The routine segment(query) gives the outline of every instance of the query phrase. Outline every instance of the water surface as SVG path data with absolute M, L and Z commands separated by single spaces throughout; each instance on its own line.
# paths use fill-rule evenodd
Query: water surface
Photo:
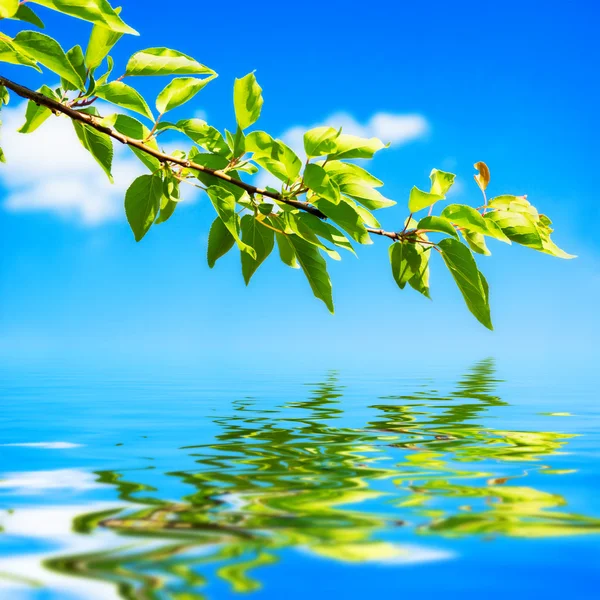
M 4 373 L 0 427 L 0 599 L 149 599 L 190 600 L 246 596 L 259 599 L 302 598 L 358 598 L 384 596 L 519 598 L 595 598 L 600 582 L 599 414 L 593 380 L 559 381 L 550 373 L 545 378 L 510 375 L 487 358 L 457 373 L 447 369 L 421 377 L 399 372 L 376 376 L 341 370 L 289 375 L 227 373 L 139 378 Z

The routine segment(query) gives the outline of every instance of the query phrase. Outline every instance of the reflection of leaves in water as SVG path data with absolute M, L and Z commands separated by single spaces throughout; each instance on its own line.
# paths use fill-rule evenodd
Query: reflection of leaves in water
M 410 521 L 419 534 L 457 536 L 472 535 L 551 536 L 600 531 L 600 520 L 563 512 L 565 498 L 523 485 L 524 468 L 546 469 L 546 473 L 561 473 L 535 462 L 557 453 L 571 436 L 549 432 L 498 431 L 478 423 L 489 409 L 508 406 L 497 395 L 493 361 L 481 361 L 457 383 L 456 390 L 446 395 L 424 388 L 408 396 L 384 397 L 386 403 L 372 406 L 376 419 L 360 429 L 345 428 L 335 423 L 343 414 L 340 402 L 342 390 L 335 373 L 314 387 L 307 401 L 286 403 L 280 410 L 260 410 L 250 398 L 234 403 L 234 413 L 213 420 L 221 428 L 213 443 L 183 448 L 196 459 L 196 470 L 169 473 L 195 490 L 177 503 L 160 499 L 160 491 L 143 484 L 123 481 L 121 474 L 106 471 L 99 474 L 100 481 L 115 484 L 121 497 L 142 507 L 81 516 L 75 522 L 76 531 L 89 532 L 100 526 L 120 533 L 164 541 L 158 548 L 142 549 L 128 540 L 121 549 L 52 560 L 47 566 L 60 572 L 112 581 L 123 598 L 189 600 L 203 598 L 198 591 L 215 577 L 228 582 L 235 592 L 250 592 L 260 587 L 260 580 L 253 571 L 277 562 L 283 548 L 300 548 L 320 556 L 347 562 L 396 560 L 405 550 L 381 538 Z

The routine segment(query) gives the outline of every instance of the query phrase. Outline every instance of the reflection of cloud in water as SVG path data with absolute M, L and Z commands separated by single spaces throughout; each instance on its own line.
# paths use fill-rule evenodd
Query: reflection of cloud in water
M 15 556 L 0 556 L 0 574 L 9 574 L 9 578 L 0 576 L 0 597 L 15 600 L 29 597 L 29 588 L 42 586 L 54 590 L 59 598 L 71 596 L 88 600 L 113 600 L 119 597 L 113 585 L 107 582 L 69 577 L 47 570 L 42 564 L 47 560 L 67 553 L 84 553 L 101 551 L 107 548 L 124 545 L 128 541 L 109 530 L 97 531 L 94 536 L 84 536 L 73 533 L 72 528 L 74 519 L 83 512 L 90 510 L 104 510 L 115 506 L 99 503 L 95 505 L 75 506 L 56 506 L 19 509 L 14 512 L 0 511 L 0 524 L 4 529 L 4 535 L 10 538 L 22 538 L 51 542 L 54 547 L 50 550 Z
M 0 489 L 6 489 L 16 495 L 27 495 L 43 493 L 43 491 L 61 489 L 75 491 L 86 491 L 107 487 L 103 484 L 98 483 L 96 475 L 82 470 L 74 469 L 60 469 L 58 470 L 21 472 L 3 474 L 0 480 Z
M 84 445 L 74 443 L 66 442 L 62 442 L 38 442 L 18 443 L 14 443 L 0 444 L 0 446 L 5 447 L 24 447 L 46 449 L 69 449 L 82 447 Z

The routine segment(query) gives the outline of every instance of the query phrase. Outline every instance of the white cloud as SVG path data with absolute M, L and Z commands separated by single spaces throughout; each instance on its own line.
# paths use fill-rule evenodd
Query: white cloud
M 115 184 L 110 183 L 106 175 L 92 157 L 81 145 L 67 117 L 50 117 L 35 133 L 23 134 L 16 132 L 24 121 L 25 103 L 13 108 L 5 109 L 2 114 L 1 144 L 8 162 L 0 167 L 0 182 L 5 189 L 3 205 L 6 210 L 13 212 L 51 212 L 76 221 L 88 226 L 95 226 L 105 222 L 124 219 L 123 203 L 126 190 L 134 179 L 147 171 L 129 149 L 114 141 L 113 175 Z M 196 190 L 190 186 L 182 186 L 182 199 L 189 202 L 196 197 Z
M 16 131 L 23 123 L 24 103 L 14 108 L 3 111 L 2 144 L 8 162 L 0 170 L 0 179 L 6 190 L 4 209 L 15 212 L 49 211 L 72 218 L 87 225 L 95 225 L 120 218 L 123 213 L 123 200 L 125 191 L 133 179 L 144 172 L 144 167 L 125 147 L 115 142 L 115 155 L 113 165 L 114 184 L 110 183 L 107 177 L 92 157 L 81 145 L 68 118 L 64 117 L 52 117 L 32 134 L 21 134 Z

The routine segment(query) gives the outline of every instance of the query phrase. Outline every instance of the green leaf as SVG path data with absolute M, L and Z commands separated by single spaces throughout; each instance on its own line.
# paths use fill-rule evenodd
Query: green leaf
M 245 154 L 245 136 L 241 128 L 238 125 L 235 136 L 226 130 L 226 134 L 228 139 L 229 146 L 234 157 L 239 158 Z
M 340 134 L 337 138 L 335 144 L 335 150 L 329 154 L 329 159 L 353 159 L 364 158 L 368 159 L 372 158 L 377 151 L 388 146 L 376 138 L 367 139 L 347 134 Z
M 132 55 L 128 62 L 125 74 L 129 76 L 152 76 L 175 75 L 216 75 L 213 70 L 201 64 L 191 57 L 180 52 L 170 49 L 162 47 L 144 49 Z
M 470 250 L 461 242 L 451 238 L 445 238 L 439 242 L 438 246 L 441 251 L 443 260 L 450 271 L 469 309 L 479 322 L 489 329 L 493 329 L 491 321 L 488 297 L 487 283 L 480 273 Z
M 356 253 L 348 238 L 335 227 L 329 223 L 313 215 L 306 213 L 300 213 L 296 215 L 296 219 L 302 222 L 312 231 L 318 236 L 326 240 L 336 246 L 341 247 L 351 252 L 356 255 Z
M 335 142 L 342 130 L 337 130 L 331 127 L 317 127 L 307 131 L 304 135 L 304 146 L 307 157 L 314 157 L 327 155 L 335 151 L 336 146 Z
M 539 214 L 536 208 L 528 202 L 526 196 L 503 195 L 491 199 L 488 203 L 488 208 L 493 208 L 513 212 L 518 212 L 531 215 L 536 222 L 539 218 Z
M 0 0 L 0 18 L 10 18 L 14 16 L 17 12 L 19 7 L 19 0 Z
M 94 25 L 89 40 L 85 55 L 85 59 L 87 66 L 90 70 L 96 69 L 123 35 L 123 33 L 115 31 L 100 25 Z
M 434 204 L 438 201 L 444 199 L 442 195 L 425 192 L 414 186 L 410 192 L 408 207 L 411 213 L 415 213 Z
M 49 109 L 30 100 L 27 105 L 24 125 L 18 130 L 21 133 L 30 133 L 34 131 L 52 115 L 52 111 Z M 45 96 L 58 101 L 59 99 L 52 89 L 45 85 L 37 91 Z
M 233 247 L 235 240 L 228 229 L 218 215 L 212 224 L 209 232 L 208 241 L 207 259 L 209 267 L 212 269 L 218 259 L 224 255 Z
M 222 155 L 229 159 L 231 152 L 220 132 L 213 127 L 208 125 L 204 120 L 194 118 L 177 121 L 176 128 L 201 147 L 209 152 Z
M 471 232 L 489 236 L 504 242 L 510 243 L 510 239 L 503 232 L 501 228 L 495 226 L 495 224 L 491 225 L 477 210 L 467 205 L 455 204 L 450 204 L 443 209 L 440 216 L 444 217 L 457 225 Z
M 145 235 L 152 225 L 157 215 L 160 208 L 160 203 L 163 192 L 163 183 L 159 174 L 152 175 L 143 175 L 134 180 L 134 181 L 128 189 L 125 198 L 125 208 L 127 219 L 135 237 L 135 241 L 140 241 Z
M 252 258 L 256 259 L 256 253 L 254 249 L 242 241 L 239 234 L 240 222 L 238 215 L 236 213 L 236 203 L 235 196 L 227 189 L 221 186 L 213 185 L 207 191 L 212 204 L 225 226 L 234 238 L 240 250 L 249 254 Z
M 212 80 L 212 76 L 203 79 L 193 78 L 174 78 L 160 93 L 156 101 L 156 107 L 159 113 L 163 114 L 185 103 L 191 99 L 204 87 Z
M 113 82 L 97 87 L 95 91 L 95 95 L 111 103 L 121 107 L 141 114 L 151 120 L 155 120 L 147 103 L 138 91 L 121 81 L 113 81 Z
M 260 115 L 263 103 L 262 92 L 262 88 L 259 86 L 253 73 L 251 73 L 240 79 L 236 79 L 234 83 L 234 106 L 237 124 L 243 130 L 255 123 L 258 119 Z
M 543 250 L 543 245 L 540 233 L 532 216 L 525 213 L 497 210 L 486 213 L 485 219 L 491 221 L 497 225 L 508 238 L 512 241 L 531 248 L 539 250 Z
M 66 56 L 81 80 L 85 84 L 87 77 L 87 68 L 85 62 L 85 60 L 81 46 L 77 45 L 69 50 L 66 54 Z
M 151 149 L 158 150 L 158 145 L 155 139 L 148 139 L 150 132 L 148 128 L 135 118 L 128 115 L 120 114 L 116 114 L 104 119 L 103 123 L 114 128 L 118 132 L 131 138 L 141 141 L 148 140 L 144 143 Z M 161 167 L 161 163 L 158 159 L 135 147 L 129 146 L 130 149 L 151 172 L 155 172 Z
M 295 251 L 296 258 L 308 281 L 315 297 L 323 301 L 331 313 L 334 313 L 331 282 L 327 271 L 326 262 L 316 246 L 312 245 L 296 235 L 286 236 Z
M 573 255 L 566 252 L 559 247 L 550 239 L 549 235 L 547 236 L 542 232 L 541 234 L 543 247 L 542 252 L 559 258 L 566 259 L 571 259 L 576 258 L 576 255 Z
M 0 86 L 0 108 L 4 105 L 8 105 L 9 103 L 10 98 L 8 90 L 4 86 Z
M 352 199 L 348 197 L 343 197 L 343 200 L 353 208 L 361 218 L 365 226 L 374 227 L 381 227 L 380 223 L 370 211 L 364 207 L 358 204 Z
M 241 224 L 242 240 L 254 249 L 256 254 L 256 258 L 251 257 L 248 253 L 242 252 L 241 255 L 242 271 L 245 283 L 248 285 L 252 276 L 272 251 L 274 246 L 274 231 L 264 226 L 252 215 L 245 215 L 241 220 Z
M 38 4 L 70 16 L 91 22 L 100 25 L 117 32 L 139 35 L 136 31 L 127 25 L 122 21 L 117 13 L 106 0 L 28 0 L 32 3 Z
M 284 264 L 294 269 L 300 268 L 295 253 L 294 247 L 289 240 L 289 236 L 275 232 L 275 236 L 278 248 L 280 258 Z M 279 224 L 274 220 L 270 220 L 272 225 L 277 228 Z
M 432 169 L 430 174 L 431 186 L 430 193 L 444 197 L 453 184 L 456 176 L 454 174 L 436 169 Z
M 323 167 L 334 181 L 339 184 L 344 183 L 352 183 L 374 187 L 379 187 L 383 185 L 382 181 L 375 177 L 364 169 L 352 163 L 347 163 L 340 161 L 334 160 L 326 162 L 322 161 L 318 164 Z
M 429 266 L 430 248 L 425 248 L 421 254 L 421 263 L 414 275 L 408 282 L 411 287 L 423 295 L 427 298 L 430 298 L 429 287 Z
M 107 56 L 107 70 L 96 82 L 96 86 L 100 86 L 105 84 L 110 76 L 114 67 L 114 61 L 111 56 Z
M 347 232 L 353 239 L 362 244 L 371 244 L 372 241 L 363 223 L 363 219 L 359 212 L 348 202 L 343 197 L 337 205 L 321 198 L 315 201 L 315 205 L 329 218 Z
M 471 250 L 479 254 L 488 256 L 492 254 L 487 247 L 484 236 L 481 233 L 465 230 L 461 232 Z
M 295 234 L 311 244 L 316 246 L 324 251 L 336 260 L 341 260 L 340 254 L 329 248 L 322 243 L 317 236 L 310 225 L 303 218 L 301 211 L 293 211 L 287 210 L 281 214 L 281 221 L 284 225 L 284 232 L 287 234 Z
M 163 183 L 163 195 L 161 199 L 160 212 L 154 224 L 158 224 L 166 222 L 173 214 L 180 200 L 180 181 L 173 177 L 167 177 Z
M 449 220 L 443 217 L 433 216 L 428 216 L 423 218 L 418 222 L 417 229 L 423 229 L 447 234 L 457 239 L 459 239 L 458 233 Z
M 279 140 L 275 140 L 263 131 L 256 131 L 247 135 L 245 139 L 246 151 L 254 153 L 253 160 L 279 179 L 285 183 L 294 181 L 298 175 L 302 167 L 302 163 L 296 154 L 287 146 Z
M 20 50 L 8 36 L 0 35 L 0 62 L 3 62 L 31 67 L 41 72 L 41 70 L 34 59 Z
M 72 84 L 78 89 L 84 90 L 84 82 L 80 75 L 71 63 L 58 42 L 49 36 L 38 32 L 30 31 L 23 31 L 18 33 L 13 42 L 25 53 L 52 71 Z
M 38 27 L 41 29 L 44 29 L 44 24 L 43 22 L 30 7 L 24 4 L 20 4 L 15 14 L 10 18 L 18 20 L 29 23 Z M 13 2 L 15 0 L 8 0 L 9 2 Z M 1 7 L 0 8 L 1 13 Z
M 389 248 L 389 255 L 392 272 L 394 278 L 399 287 L 403 289 L 410 279 L 421 271 L 421 266 L 423 250 L 422 245 L 409 242 L 395 242 Z
M 111 138 L 108 136 L 87 125 L 77 121 L 73 121 L 74 128 L 79 139 L 82 144 L 91 154 L 107 175 L 112 184 L 113 180 L 111 171 L 113 156 L 113 147 Z
M 379 192 L 371 187 L 355 183 L 342 182 L 340 185 L 340 191 L 356 200 L 358 202 L 370 210 L 376 210 L 393 206 L 397 203 L 396 202 L 385 197 Z
M 304 182 L 307 187 L 320 197 L 324 198 L 332 203 L 337 204 L 340 199 L 340 189 L 329 177 L 327 173 L 322 167 L 315 164 L 308 164 L 305 169 L 303 177 Z

